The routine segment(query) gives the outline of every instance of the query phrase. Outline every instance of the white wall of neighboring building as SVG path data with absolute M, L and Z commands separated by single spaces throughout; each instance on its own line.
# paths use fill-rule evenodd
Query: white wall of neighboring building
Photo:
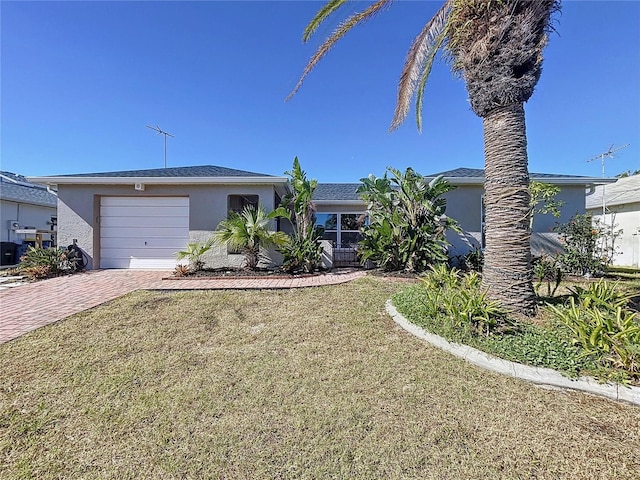
M 589 209 L 594 221 L 598 220 L 602 221 L 609 226 L 614 225 L 614 231 L 622 230 L 621 234 L 615 241 L 616 254 L 613 258 L 613 265 L 622 266 L 640 267 L 640 202 L 631 204 L 606 206 L 607 213 L 603 219 L 602 212 L 602 208 Z
M 621 234 L 616 240 L 615 245 L 617 253 L 613 259 L 613 265 L 622 266 L 640 267 L 640 174 L 630 177 L 622 178 L 604 188 L 605 200 L 605 213 L 604 218 L 602 212 L 603 204 L 602 200 L 603 190 L 602 186 L 597 187 L 592 195 L 587 196 L 587 212 L 591 214 L 595 222 L 599 220 L 609 226 L 613 225 L 615 231 L 622 230 Z
M 41 206 L 5 200 L 0 200 L 0 210 L 1 228 L 0 241 L 7 242 L 22 243 L 25 238 L 25 234 L 17 234 L 11 228 L 10 221 L 17 221 L 21 228 L 35 228 L 39 230 L 51 230 L 50 218 L 56 216 L 57 209 L 54 207 Z

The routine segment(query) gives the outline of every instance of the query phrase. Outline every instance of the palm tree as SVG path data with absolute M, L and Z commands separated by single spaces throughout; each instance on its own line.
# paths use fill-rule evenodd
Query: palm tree
M 251 270 L 255 270 L 261 260 L 269 260 L 266 251 L 269 247 L 285 245 L 289 240 L 287 235 L 283 232 L 277 232 L 269 230 L 269 225 L 278 212 L 267 213 L 260 204 L 257 208 L 250 206 L 245 207 L 241 213 L 233 212 L 226 220 L 222 220 L 211 236 L 214 243 L 226 245 L 230 248 L 243 254 L 244 258 L 244 267 Z
M 399 82 L 397 102 L 390 130 L 397 128 L 407 116 L 411 100 L 415 94 L 417 126 L 421 130 L 421 114 L 424 89 L 437 53 L 441 50 L 449 57 L 453 71 L 465 80 L 472 110 L 483 120 L 485 161 L 485 188 L 486 242 L 483 286 L 488 289 L 490 298 L 500 301 L 512 310 L 532 315 L 536 310 L 535 293 L 533 289 L 528 216 L 529 208 L 529 182 L 524 103 L 531 97 L 541 73 L 542 54 L 550 28 L 551 15 L 560 9 L 560 0 L 446 0 L 414 40 L 408 52 Z M 295 94 L 308 74 L 344 34 L 354 26 L 369 19 L 390 4 L 392 0 L 378 0 L 365 9 L 346 18 L 315 52 L 289 98 Z M 307 41 L 322 22 L 339 9 L 348 0 L 330 0 L 320 10 L 304 30 L 303 41 Z

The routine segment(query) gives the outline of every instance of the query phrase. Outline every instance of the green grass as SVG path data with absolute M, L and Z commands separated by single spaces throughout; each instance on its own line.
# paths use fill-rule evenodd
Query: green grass
M 542 390 L 530 384 L 478 369 L 405 333 L 385 314 L 384 301 L 406 284 L 368 277 L 348 284 L 311 289 L 280 291 L 138 292 L 41 329 L 0 346 L 0 479 L 202 479 L 302 479 L 347 478 L 370 479 L 636 478 L 640 467 L 640 409 L 577 393 Z

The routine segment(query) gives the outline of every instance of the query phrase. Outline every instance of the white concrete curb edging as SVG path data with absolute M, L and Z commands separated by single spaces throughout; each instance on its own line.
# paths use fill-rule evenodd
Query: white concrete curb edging
M 512 362 L 498 358 L 471 347 L 450 342 L 439 336 L 430 333 L 410 322 L 401 314 L 397 310 L 390 299 L 385 304 L 387 312 L 399 326 L 415 336 L 422 339 L 435 346 L 465 360 L 470 363 L 485 369 L 531 382 L 536 384 L 545 385 L 581 391 L 615 400 L 629 403 L 640 406 L 640 387 L 627 387 L 622 385 L 609 383 L 601 384 L 591 377 L 581 377 L 577 379 L 572 379 L 564 376 L 554 370 L 548 368 L 534 367 Z

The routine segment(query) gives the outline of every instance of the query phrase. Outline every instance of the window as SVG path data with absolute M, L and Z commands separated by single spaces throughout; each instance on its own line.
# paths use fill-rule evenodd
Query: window
M 245 207 L 250 206 L 254 208 L 258 208 L 259 199 L 259 195 L 228 195 L 228 205 L 227 212 L 241 213 Z
M 331 241 L 334 246 L 338 248 L 356 248 L 357 244 L 362 238 L 360 231 L 361 227 L 366 224 L 367 218 L 365 213 L 319 213 L 315 215 L 315 224 L 320 233 L 322 239 Z

